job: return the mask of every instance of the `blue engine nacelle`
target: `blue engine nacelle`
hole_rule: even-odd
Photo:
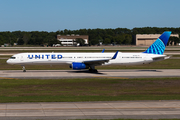
[[[87,66],[83,63],[73,62],[71,66],[70,64],[70,68],[74,69],[74,70],[87,69]]]

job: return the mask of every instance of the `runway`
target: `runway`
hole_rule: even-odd
[[[165,119],[172,118],[180,118],[180,101],[112,101],[108,102],[66,102],[44,103],[1,103],[0,106],[0,120],[7,119],[19,120],[24,119],[28,120],[35,119],[49,120],[58,119],[112,119],[123,118],[144,119],[160,119],[167,118]]]
[[[27,72],[22,72],[22,70],[0,70],[0,79],[9,79],[13,78],[28,79],[53,79],[72,78],[138,78],[157,77],[180,77],[180,69],[120,69],[122,70],[116,69],[112,70],[97,70],[100,72],[96,73],[90,73],[89,71],[85,70],[27,70]]]

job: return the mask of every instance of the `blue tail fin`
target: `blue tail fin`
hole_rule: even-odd
[[[171,32],[169,31],[165,31],[151,46],[144,52],[142,53],[156,54],[160,54],[161,56],[164,52],[166,46],[168,42],[169,38],[171,34]]]

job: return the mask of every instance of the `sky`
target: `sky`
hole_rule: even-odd
[[[5,31],[44,31],[53,32],[66,29],[71,30],[87,29],[91,29],[102,28],[100,29],[111,28],[113,29],[118,28],[125,28],[132,29],[136,27],[173,27],[175,28],[180,27],[180,0],[0,0],[0,32]]]

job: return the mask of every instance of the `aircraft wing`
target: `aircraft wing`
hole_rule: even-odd
[[[101,65],[105,63],[105,62],[109,62],[110,59],[103,59],[99,60],[93,60],[87,61],[83,61],[84,64],[98,66],[96,65]]]
[[[95,66],[105,64],[105,62],[109,62],[109,60],[116,59],[118,52],[119,51],[117,51],[112,58],[108,59],[92,60],[84,61],[82,62],[85,64],[90,65],[94,65]]]

